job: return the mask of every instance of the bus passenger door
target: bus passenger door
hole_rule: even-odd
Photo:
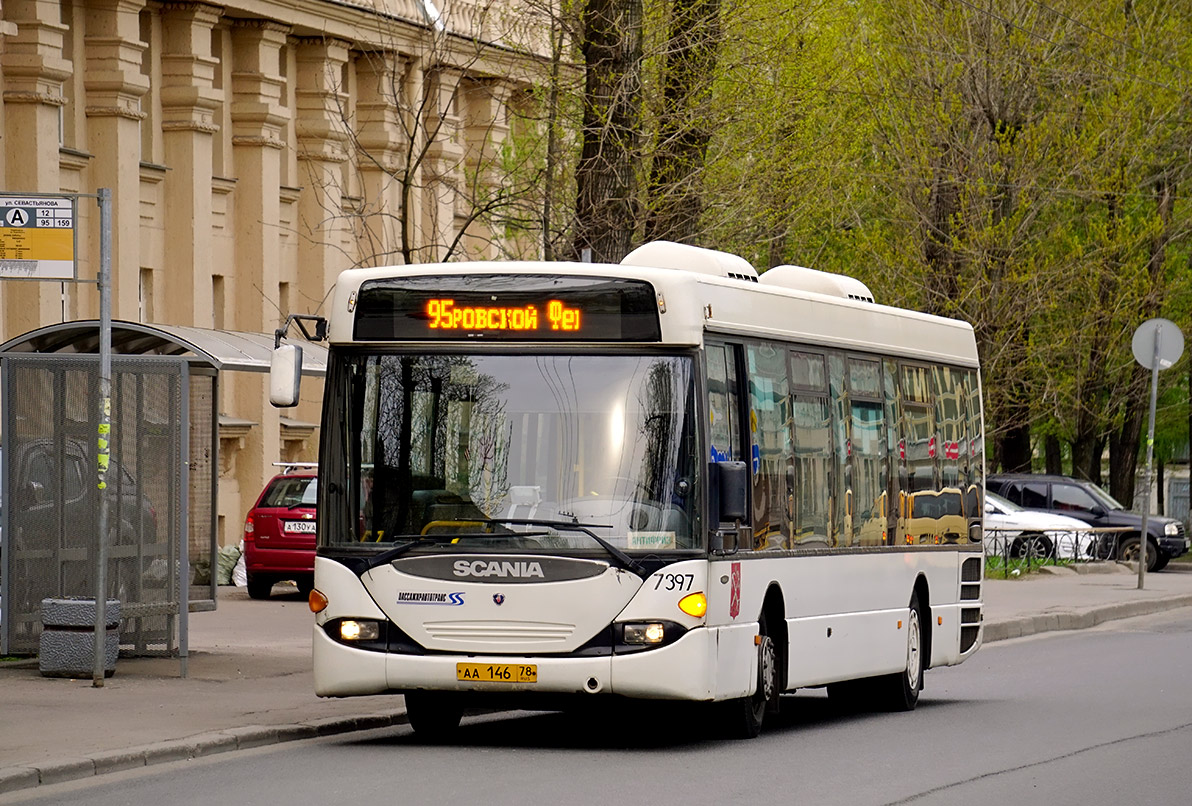
[[[713,464],[744,461],[756,473],[756,457],[749,456],[745,428],[746,418],[745,407],[746,397],[743,387],[743,358],[741,345],[710,342],[705,349],[707,424],[708,463]],[[753,525],[746,516],[734,545],[739,549],[749,549],[753,546],[749,527]],[[717,511],[708,512],[708,527],[713,533],[724,528],[735,532],[737,524],[719,523]],[[718,497],[709,484],[709,502],[714,509]]]
[[[719,698],[744,696],[752,692],[756,673],[756,647],[757,619],[761,606],[759,584],[746,578],[752,569],[756,571],[762,564],[742,561],[740,553],[752,550],[751,524],[744,523],[736,542],[739,551],[730,550],[722,555],[713,554],[709,566],[707,623],[716,633],[716,693]],[[705,360],[708,460],[710,464],[744,460],[750,468],[753,462],[746,454],[744,395],[741,381],[744,376],[741,345],[710,341],[705,348]],[[735,525],[717,522],[719,511],[709,512],[708,528],[713,531]],[[752,504],[745,506],[746,513],[752,512]],[[709,500],[715,504],[715,496],[709,494]]]

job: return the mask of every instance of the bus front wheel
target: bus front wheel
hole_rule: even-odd
[[[464,709],[457,699],[441,692],[419,692],[408,692],[405,696],[407,716],[414,733],[420,738],[430,741],[441,741],[452,737],[458,730]]]
[[[757,643],[758,660],[756,687],[752,695],[728,701],[723,704],[723,724],[731,738],[749,739],[759,736],[766,714],[777,712],[779,677],[779,653],[768,628],[764,612],[759,619],[759,635]]]

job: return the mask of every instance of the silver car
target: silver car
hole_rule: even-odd
[[[1030,558],[1091,559],[1094,553],[1095,537],[1088,523],[1075,518],[1038,511],[1027,510],[992,492],[986,491],[984,507],[985,544],[987,553],[1018,559]]]

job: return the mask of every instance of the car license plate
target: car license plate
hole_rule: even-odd
[[[457,679],[463,681],[509,683],[537,683],[537,670],[536,665],[528,664],[489,664],[457,663]]]
[[[287,533],[296,534],[314,534],[316,531],[316,522],[312,520],[307,521],[285,521],[283,525],[283,531]]]

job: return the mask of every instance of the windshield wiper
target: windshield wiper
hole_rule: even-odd
[[[617,561],[617,565],[624,570],[628,570],[644,579],[651,575],[637,561],[607,541],[600,537],[591,530],[597,528],[612,529],[611,525],[581,523],[576,520],[554,520],[507,518],[495,518],[479,522],[490,524],[505,524],[539,526],[583,532],[589,536],[603,548]]]
[[[597,524],[586,524],[576,521],[509,518],[496,518],[494,519],[476,519],[475,523],[489,525],[509,524],[516,525],[539,526],[583,532],[591,538],[616,560],[616,565],[645,579],[651,574],[638,562],[610,543],[590,530],[596,528],[613,528],[609,525]],[[427,536],[403,543],[368,559],[365,565],[367,570],[387,564],[419,545],[424,544],[429,540],[436,542],[472,537],[503,537],[510,536],[489,533],[475,534],[464,533]],[[544,535],[548,533],[514,533],[519,537]]]

